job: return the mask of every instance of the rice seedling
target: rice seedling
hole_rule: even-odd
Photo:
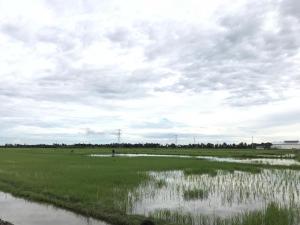
[[[263,218],[272,221],[269,217],[273,211],[282,213],[289,212],[290,216],[294,218],[294,211],[291,209],[297,209],[300,205],[300,172],[292,170],[264,169],[259,173],[253,173],[238,171],[230,171],[216,170],[217,175],[213,176],[209,174],[190,174],[187,176],[184,171],[180,171],[150,172],[149,175],[153,181],[143,186],[137,188],[139,194],[138,201],[132,203],[134,206],[131,213],[149,215],[158,219],[164,219],[170,222],[175,222],[181,224],[185,221],[190,221],[185,224],[204,224],[208,225],[213,224],[235,224],[245,224],[244,217],[249,220],[257,214],[261,215],[261,219]],[[164,178],[167,184],[162,190],[155,187],[155,180],[162,180]],[[219,217],[214,216],[219,214]],[[190,223],[191,219],[194,222]]]
[[[203,199],[207,199],[208,197],[208,191],[207,191],[200,189],[190,189],[188,190],[184,190],[184,191],[183,195],[185,200],[189,201],[190,200]]]

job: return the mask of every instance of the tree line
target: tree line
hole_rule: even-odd
[[[208,143],[188,144],[179,144],[177,145],[173,143],[171,144],[149,143],[125,143],[95,144],[88,144],[84,143],[70,144],[59,143],[49,144],[37,144],[33,145],[27,144],[5,144],[0,147],[13,148],[102,148],[116,148],[120,147],[125,148],[166,148],[199,149],[250,149],[258,147],[264,149],[269,149],[272,144],[268,142],[264,143],[255,143],[251,144],[243,142],[237,144],[233,143],[229,144],[225,142],[221,144]]]

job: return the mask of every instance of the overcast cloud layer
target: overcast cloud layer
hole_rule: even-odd
[[[171,143],[177,134],[179,143],[251,141],[251,135],[258,141],[277,141],[285,139],[300,139],[300,0],[213,0],[209,1],[189,0],[100,0],[64,0],[33,1],[0,0],[0,143],[76,143],[80,142],[103,143],[116,142],[116,129],[122,129],[122,141],[127,142],[154,142]]]

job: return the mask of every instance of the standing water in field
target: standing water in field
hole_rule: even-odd
[[[128,198],[129,203],[128,213],[145,215],[168,220],[174,222],[179,222],[183,224],[216,224],[216,221],[242,215],[246,212],[252,212],[256,210],[263,210],[269,205],[273,203],[281,207],[298,207],[300,203],[300,172],[291,170],[263,170],[259,173],[251,173],[238,171],[232,172],[218,171],[214,174],[186,174],[182,171],[154,172],[149,172],[150,179],[135,190],[129,193]],[[300,220],[298,215],[297,219],[299,224]]]
[[[36,203],[22,199],[13,197],[12,195],[0,192],[0,218],[4,220],[8,221],[16,225],[108,225],[107,223],[86,217],[78,215],[74,213],[49,205]]]
[[[271,158],[262,158],[264,157],[256,158],[247,158],[243,159],[239,158],[223,157],[205,156],[201,156],[179,155],[174,155],[168,154],[170,155],[154,154],[124,154],[116,153],[112,156],[121,157],[156,157],[177,158],[183,158],[200,159],[223,162],[243,163],[250,164],[259,164],[280,165],[284,165],[288,166],[295,165],[300,165],[300,162],[296,161],[296,160],[291,158],[291,157],[295,157],[295,155],[279,156],[272,155]],[[111,155],[109,154],[92,154],[91,157],[111,157]]]

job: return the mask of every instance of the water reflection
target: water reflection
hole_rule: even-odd
[[[259,164],[279,165],[284,165],[288,166],[295,165],[300,165],[300,162],[296,161],[295,159],[271,158],[252,158],[246,159],[230,158],[220,157],[202,156],[197,156],[198,159],[205,159],[213,161],[228,162],[242,163]]]
[[[12,195],[0,192],[0,218],[4,220],[8,221],[16,225],[67,225],[108,225],[107,223],[86,217],[80,216],[68,211],[48,205],[31,202],[23,199],[13,197]]]
[[[255,174],[237,171],[233,172],[218,171],[216,175],[212,176],[207,174],[199,175],[193,174],[188,176],[182,171],[154,172],[149,172],[150,177],[149,181],[141,185],[135,190],[129,193],[128,200],[131,204],[131,208],[128,209],[128,213],[145,215],[150,216],[159,216],[159,212],[169,211],[178,212],[182,215],[188,215],[193,224],[197,224],[197,220],[202,216],[216,216],[225,218],[236,215],[243,212],[263,209],[268,204],[272,202],[287,206],[300,204],[300,172],[291,170],[262,170],[262,172]]]
[[[284,165],[288,166],[293,165],[300,165],[300,162],[299,162],[294,159],[284,158],[251,158],[243,159],[235,158],[223,157],[203,156],[199,156],[179,155],[170,155],[150,154],[116,154],[113,156],[120,157],[157,157],[178,158],[185,158],[204,159],[214,161],[227,162],[242,163],[259,164],[280,165]],[[113,155],[107,154],[93,154],[89,156],[96,157],[110,157]],[[290,154],[289,156],[294,156]]]

